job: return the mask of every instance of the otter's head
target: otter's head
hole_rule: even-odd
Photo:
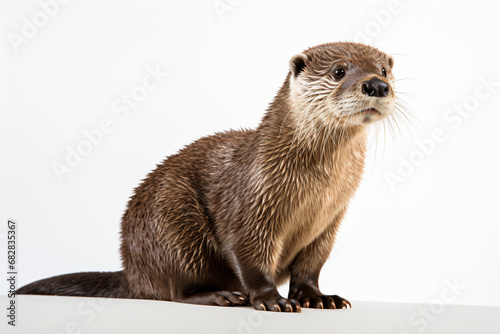
[[[393,89],[394,81],[392,70],[394,63],[393,58],[375,48],[363,44],[342,42],[340,43],[329,43],[310,48],[302,53],[297,54],[290,59],[290,100],[296,117],[309,120],[321,126],[332,126],[367,125],[382,119],[392,114],[395,108],[395,94]]]

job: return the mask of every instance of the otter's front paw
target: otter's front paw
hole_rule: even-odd
[[[279,312],[301,312],[301,308],[299,302],[294,299],[287,299],[282,297],[277,293],[267,293],[263,294],[253,297],[251,302],[253,306],[256,310],[270,311]]]
[[[302,307],[307,308],[332,309],[340,309],[350,307],[352,307],[349,301],[337,295],[330,295],[332,296],[324,295],[317,295],[315,296],[304,296],[298,299],[299,302]]]
[[[277,312],[297,312],[297,313],[301,312],[301,308],[299,302],[294,299],[278,298],[280,299],[260,299],[253,301],[253,305],[256,310],[272,311]]]

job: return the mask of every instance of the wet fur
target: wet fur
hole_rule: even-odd
[[[366,108],[378,108],[384,118],[394,107],[394,91],[388,99],[378,101],[360,94],[360,82],[380,73],[381,66],[385,66],[389,73],[387,80],[392,84],[392,58],[374,48],[354,43],[328,43],[307,50],[291,59],[289,72],[284,83],[257,129],[225,132],[199,139],[165,160],[136,188],[123,217],[121,227],[121,254],[124,270],[117,273],[84,273],[61,276],[36,282],[20,289],[18,293],[79,295],[168,300],[205,304],[232,305],[251,303],[257,309],[300,311],[299,303],[304,307],[343,307],[348,304],[340,297],[320,294],[318,284],[319,272],[329,255],[342,219],[362,177],[366,146],[366,120],[358,112]],[[337,63],[351,68],[351,76],[337,83],[330,73]],[[275,287],[285,282],[291,280],[289,299],[280,297]]]

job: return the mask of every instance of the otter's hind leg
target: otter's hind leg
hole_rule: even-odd
[[[167,286],[170,292],[171,300],[178,302],[195,304],[229,306],[234,305],[246,305],[248,301],[242,290],[242,286],[231,268],[226,264],[216,237],[214,226],[205,213],[205,209],[197,191],[187,183],[174,186],[169,191],[175,190],[176,196],[164,199],[164,204],[158,212],[157,221],[161,222],[158,226],[158,237],[165,260]]]
[[[216,238],[213,224],[205,214],[205,210],[196,188],[191,186],[189,182],[175,183],[165,182],[163,175],[161,180],[155,180],[156,188],[152,189],[142,187],[137,189],[122,220],[122,256],[130,298],[152,299],[216,305],[223,304],[239,304],[242,293],[234,293],[243,290],[233,271],[226,265]],[[157,195],[153,204],[150,198],[152,193]]]

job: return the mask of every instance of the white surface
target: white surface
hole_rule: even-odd
[[[396,137],[399,152],[393,148],[393,136],[388,132],[386,145],[372,141],[366,175],[340,231],[336,247],[320,278],[323,290],[354,299],[426,303],[440,296],[448,281],[457,280],[463,287],[455,297],[454,303],[500,306],[500,212],[499,87],[465,118],[458,118],[459,124],[445,119],[447,110],[473,96],[483,77],[500,81],[498,1],[401,1],[401,8],[389,17],[380,16],[390,10],[390,0],[362,1],[220,0],[233,5],[220,20],[212,0],[169,1],[73,0],[61,6],[57,14],[16,53],[7,38],[7,33],[21,33],[24,17],[30,19],[42,9],[38,1],[24,1],[2,1],[0,11],[2,44],[0,111],[0,232],[4,231],[7,216],[19,220],[19,286],[41,278],[78,271],[119,269],[119,220],[134,186],[162,159],[198,137],[224,129],[256,126],[286,75],[289,58],[298,51],[323,42],[355,39],[358,31],[373,31],[374,45],[394,55],[398,89],[412,96],[402,95],[422,123],[414,122],[418,131],[400,127],[404,138]],[[50,164],[65,161],[67,146],[74,148],[86,138],[81,131],[95,129],[104,118],[113,120],[115,128],[60,182]],[[418,149],[417,143],[429,138],[436,127],[444,129],[447,140],[436,147],[393,191],[384,178]],[[113,113],[113,103],[142,83],[148,68],[158,66],[169,75],[123,118],[123,108]],[[0,280],[0,292],[6,292],[5,280]],[[6,268],[2,249],[0,268]],[[377,163],[372,161],[377,146]]]
[[[353,302],[353,308],[341,310],[319,310],[305,309],[299,314],[276,313],[256,311],[248,307],[236,307],[228,308],[182,304],[171,302],[65,297],[27,296],[18,296],[18,325],[15,329],[9,328],[3,320],[0,328],[8,328],[7,333],[95,333],[215,333],[219,334],[282,333],[403,334],[421,333],[432,334],[489,334],[498,334],[500,330],[500,308],[461,306],[444,306],[437,308],[431,305],[366,302]],[[6,298],[0,298],[2,305],[6,304]]]

